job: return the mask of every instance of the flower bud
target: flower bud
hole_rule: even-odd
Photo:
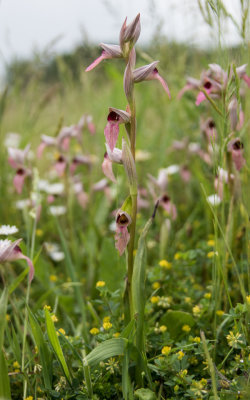
[[[120,33],[120,46],[125,54],[124,55],[126,58],[126,45],[128,42],[129,48],[130,49],[131,49],[137,41],[140,35],[141,28],[140,21],[140,14],[138,14],[135,18],[128,26],[126,25],[127,21],[127,17],[125,20],[122,26]]]

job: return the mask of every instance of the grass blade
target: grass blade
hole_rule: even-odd
[[[55,329],[54,324],[51,318],[49,311],[46,308],[45,312],[45,315],[47,331],[49,340],[56,355],[60,363],[66,378],[67,378],[68,382],[71,383],[71,379],[68,367],[64,357],[60,343]]]
[[[113,338],[108,340],[107,340],[100,344],[95,348],[86,356],[84,360],[84,364],[87,365],[92,366],[108,358],[116,356],[123,356],[128,342],[127,339],[123,338]]]

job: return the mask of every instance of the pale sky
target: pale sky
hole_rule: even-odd
[[[91,43],[108,42],[117,43],[119,38],[119,30],[126,15],[129,22],[139,11],[141,15],[142,30],[139,43],[144,43],[148,41],[157,28],[158,22],[162,23],[162,32],[170,39],[187,42],[200,46],[216,41],[212,31],[205,24],[199,11],[197,0],[0,0],[0,65],[7,64],[12,57],[27,57],[35,50],[42,52],[53,40],[57,40],[52,47],[53,51],[66,51],[83,42],[86,36]],[[234,44],[240,41],[238,34],[233,26],[229,23],[225,37],[226,44]],[[234,17],[239,20],[240,15],[239,0],[223,0]]]

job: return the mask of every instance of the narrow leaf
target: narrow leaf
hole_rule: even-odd
[[[48,345],[45,341],[43,333],[34,315],[28,307],[29,318],[30,324],[35,342],[36,345],[38,349],[41,361],[43,378],[44,380],[45,387],[49,389],[52,389],[51,381],[52,379],[52,355],[49,349]]]
[[[0,351],[2,351],[3,344],[4,340],[4,333],[6,322],[7,301],[8,299],[8,292],[7,288],[5,288],[2,293],[0,300]]]
[[[55,329],[54,324],[51,318],[49,311],[46,309],[45,311],[45,315],[47,331],[49,340],[56,355],[66,377],[70,384],[71,380],[69,370],[63,354],[61,346]]]
[[[5,358],[2,351],[0,351],[0,400],[11,400],[10,385],[7,367]]]

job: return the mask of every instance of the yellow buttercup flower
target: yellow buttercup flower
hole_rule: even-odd
[[[209,293],[205,293],[204,298],[209,299],[211,298],[211,293],[207,292]]]
[[[164,346],[161,351],[162,354],[165,355],[169,355],[169,354],[171,351],[171,347],[169,346]]]
[[[207,241],[207,245],[211,247],[215,246],[215,241],[212,239]]]
[[[160,288],[161,286],[159,282],[155,282],[152,284],[152,288],[155,290]]]
[[[103,328],[106,330],[108,330],[112,328],[112,323],[108,322],[104,322],[103,324]]]
[[[181,351],[180,351],[176,354],[178,354],[178,360],[182,360],[182,358],[183,358],[185,354]]]
[[[159,296],[152,296],[150,300],[152,304],[157,304],[160,298]]]
[[[117,332],[113,334],[113,337],[118,338],[120,336],[120,332]]]
[[[186,333],[190,332],[191,328],[189,325],[183,325],[182,327],[182,331],[186,332]]]
[[[103,319],[103,323],[108,322],[110,322],[110,318],[112,317],[108,316],[105,316]]]
[[[217,309],[216,314],[221,317],[222,316],[224,315],[224,311],[222,310],[218,310]]]
[[[96,288],[100,287],[104,287],[106,285],[105,281],[98,281],[96,284]]]
[[[63,328],[59,328],[61,329],[58,329],[57,335],[59,336],[59,332],[65,336],[66,334],[65,330]]]
[[[59,279],[58,278],[57,276],[52,274],[52,276],[51,274],[49,278],[51,282],[55,282]]]
[[[96,335],[100,332],[98,328],[95,327],[93,328],[89,331],[91,335]]]
[[[160,260],[159,265],[164,268],[166,269],[170,269],[172,268],[172,264],[166,260],[164,259],[162,260]]]
[[[48,310],[50,313],[52,309],[51,310],[51,306],[47,305],[46,305],[43,307],[44,310]]]
[[[199,316],[201,312],[201,308],[197,305],[195,306],[194,306],[192,310],[194,315],[197,316]]]
[[[200,343],[201,341],[200,337],[197,336],[193,338],[192,341],[196,343]]]
[[[164,325],[163,325],[159,327],[160,332],[164,333],[167,329],[168,328]]]

